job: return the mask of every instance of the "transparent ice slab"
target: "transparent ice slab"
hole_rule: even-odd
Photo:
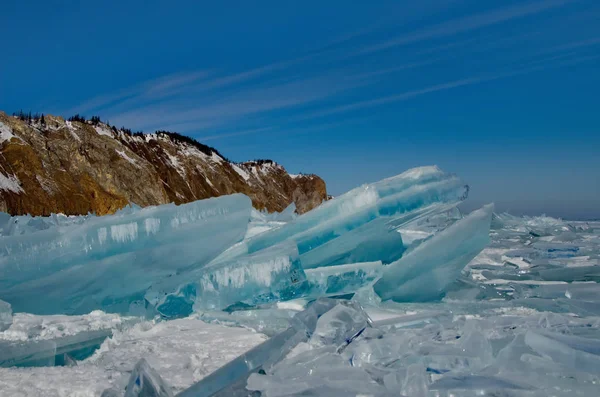
[[[341,236],[305,253],[299,257],[304,269],[310,269],[318,267],[325,267],[364,262],[380,261],[387,264],[399,259],[405,250],[401,234],[388,224],[390,217],[380,217],[350,231]]]
[[[435,167],[422,167],[409,170],[402,174],[371,184],[362,186],[325,203],[279,228],[252,238],[224,253],[223,257],[231,258],[259,251],[278,244],[286,240],[294,241],[297,245],[299,254],[302,255],[380,217],[394,218],[416,211],[436,203],[457,203],[466,198],[469,188],[456,176],[446,173]]]
[[[472,260],[490,241],[489,234],[493,205],[488,205],[474,212],[436,235],[396,262],[389,265],[384,271],[382,278],[374,284],[374,290],[384,300],[392,299],[396,301],[425,301],[439,299],[444,296],[446,290],[459,276],[464,266]]]
[[[12,303],[14,310],[40,314],[65,313],[71,314],[84,313],[100,308],[106,311],[127,312],[131,302],[142,299],[146,289],[159,280],[203,266],[223,251],[243,238],[250,218],[251,204],[249,197],[240,194],[193,202],[178,206],[172,204],[122,212],[113,216],[94,217],[79,225],[59,226],[28,234],[0,238],[0,297]]]
[[[306,278],[298,260],[297,247],[292,243],[284,243],[257,253],[228,261],[214,262],[209,266],[186,274],[181,278],[168,279],[161,283],[155,284],[146,294],[146,300],[155,305],[158,311],[166,317],[177,317],[190,314],[193,308],[198,311],[224,309],[236,303],[251,306],[277,300],[289,300],[299,296],[307,287]],[[166,293],[175,284],[183,279],[192,280],[182,284],[174,294]]]
[[[112,334],[112,330],[108,329],[102,330],[86,331],[73,335],[57,338],[45,340],[25,341],[0,341],[0,367],[7,367],[52,366],[56,365],[56,358],[61,355],[66,354],[77,360],[83,359],[92,354],[94,350],[98,348],[106,338]]]
[[[306,277],[309,284],[308,296],[315,296],[340,295],[353,292],[375,280],[383,273],[384,267],[380,260],[374,262],[354,263],[345,265],[321,267],[305,270]]]

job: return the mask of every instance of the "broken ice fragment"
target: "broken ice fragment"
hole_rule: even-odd
[[[336,295],[353,292],[379,277],[383,271],[384,267],[380,261],[375,262],[357,263],[335,266],[322,267],[305,270],[306,275],[310,290],[308,295],[315,296]]]
[[[489,234],[493,205],[487,205],[480,209],[475,211],[420,245],[408,254],[390,265],[385,269],[380,280],[375,283],[374,288],[375,292],[384,300],[392,299],[396,301],[428,301],[440,299],[444,296],[447,287],[451,285],[459,276],[464,266],[476,256],[489,242]]]
[[[532,389],[528,386],[515,383],[510,380],[507,380],[492,376],[468,375],[447,375],[433,383],[430,387],[431,390],[475,390],[477,394],[475,395],[496,395],[496,391],[502,391],[502,395],[511,395],[504,392],[507,390],[525,390]]]
[[[13,320],[12,319],[12,309],[11,305],[7,302],[0,300],[0,332],[1,332],[7,329],[11,326]]]
[[[370,324],[370,319],[357,302],[349,301],[339,301],[338,304],[319,317],[314,331],[309,342],[315,346],[319,346],[332,345],[338,348],[350,343],[366,329]]]
[[[593,340],[587,341],[583,338],[571,337],[560,335],[555,336],[550,333],[544,333],[533,331],[527,331],[525,335],[525,343],[535,351],[541,355],[550,358],[555,362],[575,370],[585,372],[596,374],[600,374],[600,355],[598,355],[598,342]]]
[[[187,310],[191,309],[191,305],[198,310],[207,310],[224,309],[235,304],[242,303],[250,306],[277,300],[289,300],[299,296],[306,288],[305,274],[298,261],[297,247],[291,243],[285,243],[259,252],[230,261],[225,261],[221,263],[213,263],[209,266],[187,274],[184,278],[195,281],[181,285],[175,294],[169,294],[161,299],[161,283],[154,285],[146,295],[146,299],[151,302],[158,300],[157,311],[168,317],[175,317],[188,314]],[[172,283],[171,279],[165,282]]]
[[[291,322],[292,326],[286,330],[278,334],[228,363],[179,394],[178,397],[205,397],[217,395],[222,396],[228,396],[233,395],[232,388],[236,388],[240,382],[245,382],[252,372],[257,372],[261,369],[268,371],[290,353],[290,351],[300,343],[306,341],[314,333],[319,318],[325,313],[338,305],[339,301],[326,298],[320,298],[310,304],[307,309],[296,314]]]
[[[165,383],[160,376],[147,362],[143,357],[137,363],[130,377],[126,390],[125,397],[174,397],[170,386]]]
[[[238,382],[243,381],[254,371],[266,365],[271,365],[279,361],[294,347],[299,343],[307,339],[306,333],[291,327],[285,331],[272,337],[268,340],[233,360],[204,378],[199,382],[178,394],[178,397],[205,397],[212,396],[225,389],[232,386]],[[227,392],[221,395],[229,395]]]
[[[57,353],[57,345],[55,340],[42,340],[41,341],[23,342],[0,342],[0,367],[31,367],[54,366]]]
[[[325,203],[313,210],[300,216],[282,227],[253,237],[223,255],[231,258],[248,253],[253,253],[278,244],[286,240],[294,241],[297,245],[299,254],[302,255],[370,222],[379,217],[397,217],[423,208],[435,203],[456,203],[466,198],[468,188],[458,177],[446,173],[435,167],[422,167],[409,170],[399,175],[368,185],[364,185]],[[377,260],[381,258],[363,258],[358,261]],[[320,266],[315,262],[314,268]],[[366,254],[368,247],[364,247]]]
[[[85,331],[75,334],[47,340],[23,341],[4,341],[0,342],[0,367],[24,366],[52,366],[56,365],[56,357],[66,353],[75,359],[81,360],[86,358],[91,355],[112,332],[109,328],[103,330],[89,331]],[[59,364],[62,365],[62,358],[59,356]]]
[[[427,397],[428,386],[427,385],[426,368],[421,364],[410,364],[407,369],[406,376],[402,385],[401,391],[403,395],[414,397]]]
[[[353,263],[379,261],[387,264],[399,259],[405,250],[401,234],[388,224],[390,217],[382,217],[369,222],[343,235],[301,255],[300,260],[304,269],[311,269],[317,267],[327,267]]]
[[[0,238],[0,297],[14,303],[13,310],[39,314],[65,313],[69,314],[86,313],[96,309],[125,313],[129,311],[131,302],[141,299],[146,289],[159,280],[203,266],[223,251],[243,238],[250,218],[251,204],[249,197],[239,194],[193,202],[177,206],[170,204],[100,217],[91,217],[81,224],[54,227],[34,233]]]

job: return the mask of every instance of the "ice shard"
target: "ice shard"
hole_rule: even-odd
[[[141,358],[135,366],[128,383],[126,390],[125,397],[172,397],[174,396],[169,385],[164,382],[160,376],[147,362],[144,358]]]
[[[7,329],[11,326],[13,320],[12,319],[12,308],[10,304],[1,300],[0,301],[0,332],[1,332]]]
[[[314,346],[319,347],[329,345],[335,346],[339,350],[345,345],[350,343],[364,331],[371,324],[371,320],[357,302],[340,300],[338,304],[319,317],[314,330],[311,336],[310,343]]]
[[[339,302],[332,299],[322,298],[315,301],[305,310],[295,315],[292,322],[292,326],[249,351],[243,355],[238,357],[192,386],[180,393],[178,397],[239,396],[246,395],[245,385],[250,373],[269,370],[291,352],[299,343],[304,342],[314,333],[319,319],[323,314],[337,306]]]
[[[146,300],[155,305],[160,313],[168,317],[176,317],[191,313],[192,306],[197,310],[213,310],[224,309],[235,304],[242,304],[251,306],[278,300],[289,300],[297,297],[306,290],[307,286],[305,274],[298,260],[298,253],[295,244],[288,242],[241,258],[212,263],[210,266],[185,274],[184,278],[192,281],[182,284],[174,294],[165,294],[172,286],[173,281],[168,279],[163,283],[159,283],[152,287],[146,294]],[[180,278],[175,278],[175,282],[179,282]]]
[[[159,280],[203,266],[229,247],[242,240],[249,222],[251,207],[250,198],[237,194],[176,206],[172,204],[125,211],[109,216],[93,217],[80,224],[62,225],[31,233],[0,238],[0,298],[13,302],[14,310],[40,314],[63,313],[76,314],[98,309],[117,312],[127,312],[132,302],[143,298],[145,290]]]
[[[104,340],[112,334],[112,330],[108,329],[103,330],[85,331],[72,335],[50,339],[19,341],[4,341],[0,340],[0,367],[9,367],[18,366],[22,367],[35,366],[55,366],[58,358],[60,361],[63,354],[68,354],[71,358],[80,360],[86,358],[94,352],[101,344]]]
[[[360,288],[375,280],[382,274],[384,267],[380,260],[373,262],[356,263],[344,265],[323,267],[305,270],[306,277],[309,284],[308,296],[315,296],[340,295],[354,292]]]
[[[393,226],[386,224],[390,221],[390,217],[379,217],[343,235],[301,255],[300,260],[304,269],[311,269],[317,267],[325,267],[356,263],[378,261],[388,264],[400,258],[405,250],[401,234],[396,231]]]
[[[288,240],[294,241],[297,245],[299,254],[302,255],[335,239],[380,217],[387,217],[391,220],[395,218],[421,209],[436,203],[456,203],[466,198],[469,188],[457,177],[432,166],[412,169],[401,174],[372,184],[362,186],[323,204],[315,209],[300,216],[282,227],[256,236],[233,248],[224,254],[224,257],[234,257],[256,252]],[[363,257],[362,261],[369,260]]]
[[[597,375],[600,374],[600,351],[598,348],[598,341],[594,340],[586,340],[585,338],[571,337],[560,335],[555,336],[551,333],[545,332],[528,331],[525,335],[525,343],[530,347],[541,355],[550,358],[554,361],[564,366],[578,371],[589,372]]]
[[[468,263],[490,243],[489,234],[493,205],[486,205],[481,209],[473,212],[466,217],[436,235],[396,262],[392,263],[385,269],[381,278],[374,285],[375,292],[384,300],[392,299],[396,301],[427,301],[441,299],[444,295],[447,287],[455,281],[464,267]]]

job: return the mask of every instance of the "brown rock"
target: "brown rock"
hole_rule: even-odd
[[[164,204],[170,202],[179,204],[201,199],[240,192],[248,195],[256,208],[280,212],[292,202],[296,202],[297,212],[303,213],[317,206],[327,198],[325,182],[316,175],[291,175],[280,165],[267,159],[236,164],[225,159],[218,151],[179,134],[161,132],[145,135],[131,134],[100,123],[68,121],[51,115],[45,116],[46,125],[35,122],[29,123],[0,112],[0,210],[12,214],[48,215],[55,212],[76,215],[92,212],[100,215],[112,213],[130,203],[143,206]]]

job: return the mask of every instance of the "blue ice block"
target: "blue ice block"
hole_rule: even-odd
[[[37,232],[0,238],[0,298],[13,303],[13,310],[41,314],[64,313],[71,314],[86,313],[95,309],[117,312],[127,312],[132,302],[142,299],[146,289],[159,280],[203,266],[229,247],[243,239],[250,218],[251,202],[248,197],[238,194],[199,201],[178,206],[171,204],[141,209],[131,209],[111,216],[93,217],[80,224],[53,227]]]
[[[238,258],[230,261],[216,262],[204,268],[185,274],[184,278],[188,281],[180,285],[175,293],[165,295],[166,290],[172,287],[171,280],[156,284],[146,293],[146,298],[151,304],[155,304],[159,312],[167,317],[177,317],[191,313],[192,306],[197,310],[213,310],[224,309],[235,304],[243,304],[251,306],[278,300],[289,300],[300,296],[307,288],[306,278],[303,270],[298,261],[298,254],[296,246],[292,243],[288,242],[256,253]]]
[[[459,277],[460,273],[467,263],[489,244],[489,234],[493,205],[487,205],[480,209],[475,211],[420,245],[413,251],[387,267],[382,276],[374,285],[374,290],[382,299],[406,302],[438,300],[443,297],[448,287]]]

